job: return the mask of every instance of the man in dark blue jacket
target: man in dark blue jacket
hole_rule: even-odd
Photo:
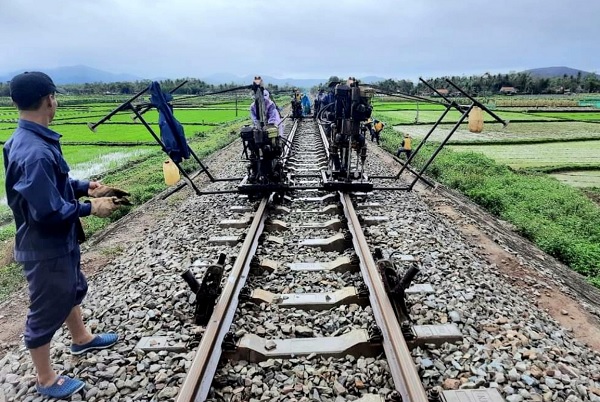
[[[23,265],[24,273],[29,285],[30,303],[24,334],[25,345],[30,351],[37,374],[36,390],[43,395],[58,398],[63,398],[83,388],[84,383],[77,379],[57,375],[50,363],[50,341],[55,333],[65,322],[72,336],[71,353],[78,355],[94,349],[108,348],[117,342],[118,336],[113,333],[93,336],[85,327],[79,306],[87,291],[87,281],[80,269],[80,255],[79,242],[83,240],[83,232],[79,218],[92,214],[101,217],[107,217],[120,206],[114,201],[128,193],[93,182],[71,179],[68,174],[69,168],[63,157],[59,141],[60,135],[48,128],[55,115],[57,104],[55,97],[56,88],[49,76],[39,72],[29,72],[15,76],[10,84],[11,98],[19,110],[20,117],[18,127],[5,145],[3,151],[6,180],[7,202],[13,212],[17,229],[15,241],[15,259]],[[82,203],[77,200],[82,196],[98,197]]]

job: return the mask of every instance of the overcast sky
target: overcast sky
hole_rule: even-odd
[[[232,73],[237,75],[260,74],[278,77],[317,78],[333,75],[379,76],[398,78],[410,78],[516,71],[537,67],[564,66],[600,72],[600,0],[370,0],[269,0],[0,0],[0,74],[19,70],[84,65],[116,73],[131,73],[145,78],[162,77],[202,77],[217,73]]]

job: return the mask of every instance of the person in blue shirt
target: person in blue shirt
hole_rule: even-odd
[[[304,116],[308,116],[310,113],[311,105],[309,97],[305,94],[303,93],[302,95],[301,102]]]
[[[322,102],[325,96],[324,92],[322,88],[319,88],[318,92],[315,97],[314,102],[313,115],[315,119],[318,117],[319,112]]]
[[[80,268],[80,251],[79,244],[84,238],[80,218],[90,215],[107,217],[119,207],[118,199],[129,193],[91,181],[70,179],[69,167],[63,157],[59,140],[61,135],[48,128],[56,113],[57,103],[55,96],[56,88],[50,77],[40,72],[27,72],[14,77],[9,84],[11,97],[19,112],[18,126],[3,148],[7,202],[13,212],[16,228],[14,257],[22,266],[29,288],[30,304],[24,331],[24,342],[30,353],[37,372],[36,390],[42,395],[57,398],[64,398],[84,388],[84,383],[77,379],[59,375],[53,370],[50,359],[50,341],[55,333],[65,322],[72,336],[71,354],[77,355],[92,350],[110,347],[118,341],[118,335],[114,333],[92,335],[84,325],[80,305],[87,292],[87,281]],[[85,203],[77,200],[82,196],[96,197]]]
[[[326,94],[322,97],[321,104],[321,108],[334,103],[335,101],[335,87],[342,82],[341,81],[337,76],[331,76],[328,81],[327,85],[328,89]],[[328,110],[332,110],[334,109],[330,109]]]

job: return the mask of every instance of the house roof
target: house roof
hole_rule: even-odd
[[[501,93],[503,91],[516,91],[516,88],[511,86],[504,86],[500,88]]]

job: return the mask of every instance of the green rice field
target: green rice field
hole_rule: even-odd
[[[567,109],[559,112],[543,112],[495,111],[512,122],[506,128],[497,123],[490,124],[488,117],[482,133],[470,133],[466,125],[460,127],[430,167],[428,173],[438,181],[462,193],[492,214],[512,224],[517,232],[535,243],[540,249],[553,256],[584,276],[592,284],[600,288],[600,260],[599,225],[600,209],[600,112],[575,113]],[[382,147],[391,152],[396,152],[404,133],[411,133],[417,145],[430,130],[433,124],[413,125],[416,111],[406,107],[402,109],[391,105],[378,109],[376,104],[374,117],[383,120],[387,125],[382,135]],[[454,126],[447,124],[438,127],[427,144],[411,163],[420,168]],[[419,116],[429,120],[439,117],[441,111],[420,109]],[[558,108],[562,105],[554,104],[548,105],[520,105]]]
[[[600,188],[600,169],[596,170],[582,170],[566,171],[554,173],[549,173],[550,176],[560,181],[571,185],[575,187],[586,188]]]
[[[387,121],[391,124],[395,124],[430,123],[435,123],[443,111],[437,110],[419,110],[417,119],[417,110],[383,111],[379,112],[375,106],[374,112],[385,122]],[[503,119],[511,121],[518,121],[539,120],[548,121],[559,120],[555,118],[543,116],[534,116],[520,112],[504,111],[500,111],[496,113]],[[441,122],[450,123],[456,123],[462,114],[455,110],[450,110]],[[484,117],[484,122],[491,122],[495,121],[492,117],[486,114]]]
[[[525,168],[568,165],[569,166],[600,166],[600,140],[592,141],[553,142],[538,144],[500,145],[501,144],[487,145],[453,145],[450,148],[456,151],[462,151],[482,153],[500,163],[505,164],[514,168]]]
[[[94,134],[86,124],[97,122],[113,108],[102,105],[81,112],[79,108],[73,110],[68,108],[59,110],[50,128],[58,132],[63,136],[61,141],[66,144],[71,142],[84,143],[154,142],[153,138],[142,124],[133,120],[131,113],[121,112],[112,117],[107,124],[100,125]],[[216,124],[241,119],[249,119],[249,109],[247,105],[243,105],[236,113],[236,109],[211,109],[197,108],[176,110],[175,116],[183,124],[187,137],[192,136],[196,133],[208,131]],[[6,122],[6,120],[19,118],[14,109],[6,108],[0,108],[0,141],[6,141],[10,136],[17,125],[16,121]],[[158,114],[155,110],[144,114],[145,119],[158,134]]]
[[[49,127],[62,135],[61,142],[64,144],[75,142],[80,143],[97,143],[101,144],[110,143],[155,143],[155,140],[142,124],[105,124],[98,127],[96,132],[92,132],[87,126],[87,124],[54,125]],[[214,128],[211,126],[184,125],[184,129],[187,137],[193,136],[197,132],[204,132]],[[10,127],[6,129],[0,129],[0,141],[6,141],[12,134],[14,127]],[[158,127],[153,127],[157,135],[160,135]]]
[[[543,112],[508,111],[498,110],[494,111],[502,118],[510,121],[507,127],[493,121],[491,116],[484,114],[485,118],[484,130],[480,133],[471,133],[465,123],[454,133],[449,142],[450,148],[456,151],[481,153],[493,159],[498,163],[505,164],[515,169],[546,170],[552,168],[573,169],[567,172],[552,173],[551,176],[577,187],[598,187],[600,183],[600,111],[573,112],[567,109],[563,111]],[[381,102],[375,104],[374,111],[377,118],[393,126],[399,137],[404,133],[408,133],[417,140],[421,139],[431,130],[432,124],[414,124],[417,114],[416,103],[406,102]],[[419,104],[418,123],[434,123],[443,111],[439,105]],[[438,126],[428,141],[442,142],[453,126],[447,124]],[[457,121],[461,114],[451,110],[443,121],[448,123]],[[537,120],[532,123],[527,120]],[[588,170],[595,167],[599,169]]]
[[[600,112],[580,112],[576,113],[562,112],[554,112],[550,113],[538,112],[533,113],[528,113],[533,116],[546,117],[578,121],[600,122]]]
[[[581,122],[569,122],[562,121],[558,122],[522,123],[514,123],[504,127],[500,124],[485,124],[483,132],[479,133],[471,133],[466,126],[461,126],[452,136],[449,143],[487,143],[518,142],[578,140],[600,139],[600,124]],[[419,139],[424,137],[430,129],[431,125],[400,125],[393,127],[401,133],[409,132],[413,138]],[[442,126],[437,128],[429,139],[435,141],[442,141],[450,130],[452,126]]]

